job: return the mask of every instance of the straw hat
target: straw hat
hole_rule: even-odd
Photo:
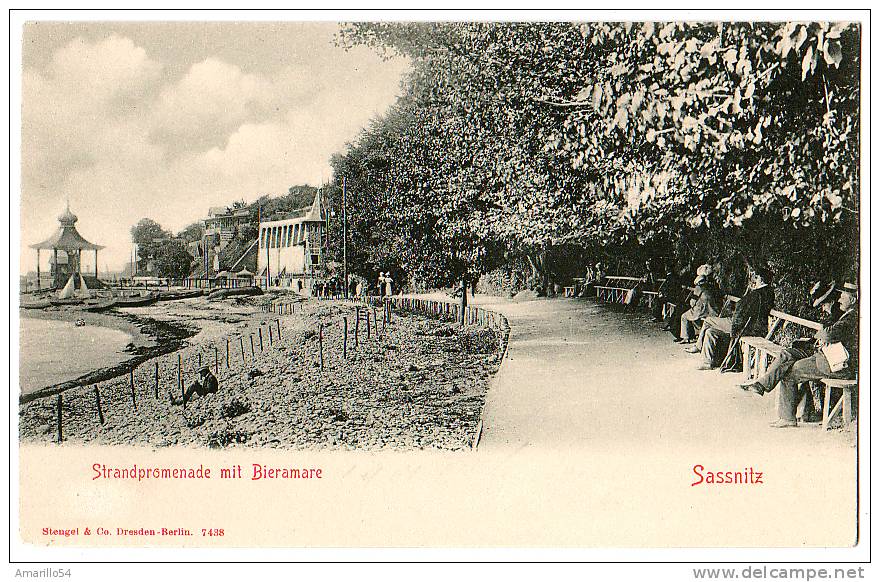
[[[817,307],[827,302],[833,293],[837,290],[837,286],[835,282],[816,281],[810,289],[810,297],[812,300],[812,306]]]

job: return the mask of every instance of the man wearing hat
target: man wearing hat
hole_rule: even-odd
[[[688,343],[692,342],[697,331],[705,318],[718,315],[721,311],[722,299],[719,287],[709,278],[711,271],[708,265],[703,265],[697,269],[697,276],[694,282],[695,288],[693,294],[692,307],[681,315],[679,342]]]
[[[178,405],[190,401],[194,393],[202,397],[218,392],[219,388],[219,384],[217,379],[211,372],[208,366],[204,366],[198,370],[200,378],[194,382],[189,386],[184,394],[183,399],[177,399],[172,396],[171,405]]]
[[[702,345],[697,344],[704,361],[697,369],[701,370],[709,370],[717,368],[732,342],[737,342],[742,335],[764,336],[767,332],[769,316],[775,302],[771,271],[765,266],[757,266],[752,269],[752,286],[740,300],[731,318],[707,317],[702,329]]]
[[[805,381],[827,378],[854,378],[858,370],[858,331],[857,286],[846,283],[840,291],[838,302],[842,313],[833,324],[824,327],[815,334],[819,349],[816,353],[781,366],[771,375],[772,366],[765,375],[747,384],[746,388],[756,393],[761,394],[771,391],[776,384],[780,384],[780,395],[778,405],[778,420],[770,425],[775,428],[797,427],[797,407],[800,400],[799,385]],[[848,356],[842,369],[833,371],[823,348],[841,343]],[[830,293],[821,297],[817,301],[827,301]]]
[[[809,357],[815,353],[815,345],[811,346],[803,345],[796,341],[791,347],[783,349],[779,356],[761,376],[749,380],[738,386],[744,390],[748,390],[760,395],[773,390],[796,361]],[[820,309],[824,313],[832,314],[838,304],[836,283],[819,281],[812,285],[810,292],[811,306]],[[837,313],[834,317],[835,321],[841,313]]]

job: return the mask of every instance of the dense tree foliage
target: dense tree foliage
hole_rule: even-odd
[[[152,258],[154,268],[157,275],[161,277],[168,277],[174,279],[182,279],[188,275],[194,262],[194,258],[189,254],[183,241],[179,239],[170,239],[154,247]]]
[[[368,251],[374,255],[400,254],[403,267],[439,283],[462,272],[476,274],[494,266],[503,255],[532,257],[532,264],[546,269],[548,252],[574,243],[582,248],[637,249],[634,254],[659,254],[682,261],[705,260],[707,253],[770,262],[782,274],[801,281],[820,273],[852,278],[858,249],[860,27],[852,23],[366,23],[347,26],[340,40],[408,57],[414,65],[397,108],[366,130],[360,140],[333,163],[337,174],[353,181],[361,198],[352,200],[366,228],[381,228],[384,236]]]

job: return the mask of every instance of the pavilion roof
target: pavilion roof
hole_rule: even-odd
[[[60,227],[53,236],[46,240],[39,243],[30,245],[31,248],[38,249],[57,249],[66,251],[81,250],[102,250],[104,246],[94,244],[88,241],[81,236],[75,227],[71,224]]]

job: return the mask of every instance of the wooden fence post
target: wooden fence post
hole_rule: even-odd
[[[183,385],[182,372],[182,364],[181,355],[178,351],[177,381],[178,379],[178,390],[180,390],[183,398],[185,396],[185,390]],[[185,410],[186,405],[185,397],[182,404]],[[228,339],[227,341],[227,354],[228,352]],[[227,368],[228,366],[228,359],[227,357]]]
[[[99,389],[97,385],[95,385],[94,390],[95,399],[99,422],[103,425],[105,421],[102,409]]]
[[[243,336],[239,336],[239,339],[241,354],[243,366],[245,364],[246,360],[245,355],[245,351],[243,341]]]
[[[214,349],[214,353],[215,367],[214,365],[215,371],[215,375],[219,373],[219,365],[218,350],[215,344]]]
[[[262,328],[261,326],[258,328],[258,332],[259,344],[261,352],[264,350],[263,340],[262,333]]]
[[[369,310],[365,310],[366,320],[366,330],[367,334],[366,336],[368,340],[369,340],[371,336],[370,327],[370,314]]]
[[[359,309],[360,308],[356,307],[356,316],[354,332],[354,345],[357,350],[359,343],[359,338],[358,340],[359,330],[359,322],[360,320]]]
[[[344,326],[343,345],[343,354],[344,358],[347,358],[347,354],[348,332],[348,324],[347,317],[343,317]]]
[[[154,398],[158,400],[159,396],[159,366],[158,361],[156,361],[154,371]],[[215,354],[216,352],[216,346],[215,348]]]
[[[131,395],[133,406],[136,411],[137,407],[136,394],[134,382],[134,368],[130,368],[130,387]]]
[[[63,442],[62,415],[62,395],[63,394],[59,393],[56,398],[57,424],[57,441],[59,444]]]
[[[227,336],[226,341],[226,367],[228,370],[230,366],[229,357],[229,339]]]
[[[372,308],[373,316],[373,329],[374,335],[378,337],[378,329],[377,325],[378,323],[377,314],[375,306]]]
[[[276,319],[277,330],[279,342],[282,338],[280,324],[280,319]]]
[[[319,337],[319,351],[320,365],[320,369],[323,373],[324,368],[323,345],[323,324],[319,323],[318,335]]]
[[[270,346],[274,344],[273,331],[270,323],[267,327],[268,328],[269,336],[269,340]]]
[[[254,345],[254,341],[253,334],[249,334],[250,346],[252,357],[253,359],[255,356]]]

